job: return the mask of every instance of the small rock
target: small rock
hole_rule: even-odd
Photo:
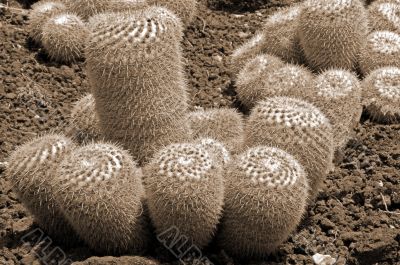
[[[336,259],[331,257],[330,255],[324,255],[319,253],[315,253],[317,254],[313,255],[313,260],[316,265],[332,265],[336,263]]]
[[[18,96],[14,93],[8,93],[4,96],[8,99],[14,99]]]

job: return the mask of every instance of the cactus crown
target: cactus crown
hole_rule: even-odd
[[[398,15],[400,11],[400,7],[399,3],[380,3],[377,8],[378,12],[379,12],[386,17],[386,19],[396,26],[400,25],[400,19],[399,15]]]
[[[123,158],[128,155],[111,145],[112,144],[99,143],[95,144],[90,144],[79,149],[61,163],[59,170],[59,177],[62,178],[62,181],[81,186],[87,185],[91,183],[96,183],[109,180],[115,177],[121,169],[123,165]]]
[[[218,141],[215,140],[210,138],[203,138],[199,140],[199,144],[207,150],[210,150],[215,153],[218,158],[220,158],[223,165],[227,164],[230,160],[230,155],[228,151],[223,144]]]
[[[303,169],[293,156],[280,149],[272,147],[259,146],[250,149],[238,157],[238,168],[243,172],[245,176],[249,177],[252,183],[266,185],[273,188],[281,188],[287,186],[294,185],[299,177],[305,174]]]
[[[23,173],[32,172],[46,162],[51,161],[63,155],[67,149],[67,147],[73,144],[71,140],[61,135],[54,134],[51,134],[36,138],[29,142],[19,147],[10,157],[10,167],[9,167],[13,174],[18,174]]]
[[[342,14],[341,12],[344,12],[351,7],[352,7],[355,0],[311,0],[306,2],[308,8],[313,12],[318,11],[319,15],[323,15]]]
[[[381,68],[371,73],[371,76],[374,76],[373,83],[374,87],[381,96],[386,98],[396,100],[400,100],[400,69],[396,67],[384,67],[386,68]]]
[[[257,78],[261,75],[269,68],[274,65],[283,63],[280,59],[274,56],[266,54],[262,54],[257,56],[253,59],[246,63],[242,70],[240,72],[238,76],[238,84],[239,84],[245,80],[249,81]]]
[[[263,120],[271,124],[281,124],[288,127],[320,127],[318,126],[329,124],[329,121],[321,111],[313,105],[307,102],[297,99],[286,97],[274,97],[267,100],[259,102],[257,106],[253,109],[255,116],[263,118]]]
[[[316,80],[316,84],[317,94],[322,97],[337,98],[344,97],[351,93],[354,89],[358,88],[358,81],[356,77],[349,72],[344,70],[340,70],[334,69],[336,70],[328,70],[322,73],[318,76]]]
[[[400,35],[394,32],[388,31],[375,31],[369,35],[368,42],[370,48],[375,52],[385,54],[391,54],[396,53],[400,51]]]
[[[83,27],[83,23],[80,19],[80,18],[75,15],[71,14],[64,13],[60,14],[59,14],[51,18],[50,19],[49,21],[57,25],[62,25],[66,26],[71,25],[77,25],[75,24],[82,25]]]
[[[263,79],[263,82],[269,87],[273,88],[275,93],[278,92],[282,92],[301,87],[305,87],[309,85],[313,77],[311,73],[304,67],[296,65],[290,64],[286,64],[288,65],[282,67],[277,70],[272,72],[268,77]],[[277,87],[276,84],[280,84]]]
[[[231,56],[234,57],[238,57],[250,49],[258,45],[263,42],[265,38],[265,34],[262,32],[258,32],[260,33],[257,33],[248,41],[244,44],[239,47],[240,48],[235,49]]]
[[[159,165],[159,173],[172,178],[176,178],[182,181],[200,181],[206,176],[208,171],[213,168],[213,161],[207,150],[199,145],[184,143],[180,144],[173,144],[162,150],[157,157],[156,164]]]
[[[300,14],[302,9],[300,5],[290,8],[286,8],[281,11],[275,12],[274,14],[267,18],[266,22],[267,26],[269,24],[275,24],[286,23],[286,22],[295,20]]]
[[[59,2],[43,1],[45,2],[41,1],[32,6],[32,12],[38,15],[50,12],[57,9],[62,9],[66,7],[61,3]]]

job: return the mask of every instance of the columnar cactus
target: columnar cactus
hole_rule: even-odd
[[[222,108],[220,109],[199,110],[188,113],[188,122],[194,138],[211,138],[221,142],[232,152],[238,152],[242,148],[244,131],[244,124],[242,115],[234,109],[230,108]]]
[[[169,145],[156,154],[151,162],[143,168],[148,207],[151,219],[155,227],[157,234],[161,234],[172,227],[176,227],[179,231],[181,235],[187,237],[190,243],[199,248],[201,248],[208,244],[212,238],[221,215],[224,195],[224,190],[222,173],[222,169],[217,162],[203,146],[196,144],[183,143]]]
[[[144,250],[149,237],[143,211],[142,201],[144,197],[144,190],[142,184],[142,173],[128,153],[110,144],[100,143],[94,143],[79,148],[70,153],[58,166],[52,185],[55,197],[65,216],[79,235],[94,251],[104,254],[138,253]]]
[[[262,71],[254,71],[249,67],[245,67],[240,73],[237,82],[236,91],[240,100],[247,108],[252,109],[257,102],[273,96],[281,96],[300,97],[309,91],[313,85],[314,76],[307,68],[300,66],[289,64],[282,67],[274,68]]]
[[[315,85],[309,94],[308,100],[323,111],[326,116],[330,119],[333,130],[333,141],[336,148],[341,148],[345,146],[351,135],[352,129],[360,120],[362,111],[361,98],[361,86],[356,76],[349,71],[336,69],[322,72],[317,78],[316,76]]]
[[[164,7],[170,10],[176,14],[181,20],[183,24],[185,27],[189,25],[191,23],[197,12],[197,0],[147,0],[148,4],[151,5],[155,5]]]
[[[218,236],[218,241],[222,248],[232,255],[249,258],[261,258],[275,251],[278,246],[285,241],[296,228],[304,214],[308,195],[309,187],[305,172],[302,167],[293,156],[278,148],[262,146],[258,146],[248,150],[232,161],[225,172],[226,184],[226,192],[224,210],[221,227]]]
[[[75,139],[80,143],[92,141],[100,139],[101,135],[99,128],[98,119],[96,115],[95,108],[95,102],[92,94],[88,94],[76,102],[71,112],[69,124],[66,130],[66,135],[67,135]]]
[[[188,102],[188,96],[181,53],[180,42],[182,38],[182,27],[178,18],[165,8],[157,7],[152,7],[136,12],[101,14],[91,18],[91,32],[87,46],[87,65],[86,69],[96,103],[96,111],[98,115],[101,131],[105,139],[121,143],[141,163],[150,158],[155,151],[168,144],[189,139],[189,129],[185,120]]]
[[[293,5],[295,6],[288,7],[276,12],[269,17],[268,17],[261,30],[257,32],[254,36],[242,45],[235,49],[230,58],[231,70],[236,75],[240,70],[243,64],[262,53],[270,54],[279,57],[287,62],[300,63],[302,59],[297,33],[298,20],[302,5]]]
[[[73,244],[76,240],[75,234],[72,228],[64,217],[51,192],[51,180],[55,177],[54,170],[63,158],[67,155],[75,148],[75,144],[68,138],[61,135],[53,134],[49,134],[34,139],[17,148],[8,158],[9,164],[5,174],[11,182],[20,200],[33,215],[36,222],[52,239],[67,244]]]
[[[347,69],[353,69],[365,45],[365,39],[368,32],[368,21],[365,8],[359,0],[309,0],[306,4],[301,13],[299,25],[299,39],[307,62],[310,67],[316,70],[321,70],[333,67]]]
[[[41,44],[42,38],[42,28],[45,22],[52,16],[58,13],[66,11],[66,7],[63,3],[56,1],[51,1],[43,0],[45,1],[40,1],[32,5],[32,9],[29,14],[29,35],[36,43]]]
[[[400,68],[394,67],[384,67],[375,70],[368,75],[364,80],[362,84],[363,86],[363,105],[366,106],[366,111],[371,120],[382,123],[400,123]]]
[[[308,177],[311,190],[310,195],[311,199],[315,198],[320,188],[325,177],[332,167],[333,151],[333,142],[332,127],[329,121],[326,117],[318,108],[311,104],[302,100],[284,97],[274,97],[258,103],[251,113],[246,125],[245,136],[245,146],[253,147],[259,145],[268,145],[280,148],[295,156],[296,159],[303,165]]]
[[[365,49],[364,55],[360,61],[360,68],[363,74],[366,75],[375,69],[386,66],[393,66],[400,67],[400,35],[394,32],[388,31],[376,31],[369,34],[367,40],[367,46]]]
[[[392,31],[400,34],[400,18],[399,14],[400,10],[400,2],[396,3],[387,1],[388,2],[381,2],[373,2],[368,8],[369,15],[370,21],[370,28],[374,31]]]
[[[75,15],[66,13],[59,13],[48,20],[44,25],[42,29],[42,40],[43,46],[50,58],[57,61],[69,63],[69,62],[73,62],[83,57],[84,45],[89,32],[85,25],[79,17]]]

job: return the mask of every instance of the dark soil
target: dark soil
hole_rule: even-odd
[[[338,259],[336,264],[400,264],[400,125],[377,125],[364,119],[356,129],[356,135],[349,143],[343,154],[343,160],[327,178],[325,189],[310,208],[297,232],[266,262],[248,262],[236,261],[211,245],[205,253],[214,264],[312,264],[312,256],[316,253],[326,254]],[[8,10],[0,7],[0,162],[4,161],[15,147],[33,137],[62,125],[68,117],[73,102],[89,91],[82,62],[70,65],[61,65],[50,61],[41,50],[27,39],[27,10],[29,4],[12,1]],[[252,35],[259,27],[264,17],[280,6],[291,1],[273,1],[268,4],[254,1],[254,5],[240,5],[241,10],[226,1],[221,5],[211,1],[209,7],[204,0],[200,6],[199,15],[188,29],[183,43],[191,94],[192,106],[215,107],[238,106],[229,70],[224,61],[231,51]],[[9,182],[4,177],[4,166],[0,163],[0,264],[41,264],[58,264],[48,262],[51,258],[62,260],[64,252],[74,262],[94,255],[84,246],[67,248],[54,242],[48,248],[43,242],[38,245],[34,238],[28,237],[37,231],[31,216],[19,202]],[[168,264],[180,264],[171,258],[160,245],[148,254]]]

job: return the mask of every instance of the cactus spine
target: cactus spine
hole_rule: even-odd
[[[322,70],[334,67],[334,68],[353,69],[358,60],[365,45],[365,40],[368,30],[368,21],[365,8],[359,0],[309,0],[306,4],[301,13],[299,25],[299,34],[300,44],[304,52],[305,58],[311,68],[318,70]]]
[[[225,173],[226,177],[226,194],[224,210],[218,241],[222,248],[232,255],[241,257],[262,258],[275,251],[278,246],[285,241],[298,225],[305,211],[309,187],[305,172],[302,167],[293,156],[278,148],[262,146],[258,146],[248,150],[230,163]]]
[[[394,67],[384,67],[375,70],[368,75],[364,80],[362,84],[363,88],[362,92],[363,94],[363,105],[366,106],[366,112],[369,116],[371,120],[382,123],[400,123],[400,68]]]
[[[67,63],[76,61],[83,57],[84,44],[89,32],[85,25],[78,16],[66,13],[59,13],[48,20],[44,25],[42,31],[42,40],[43,46],[49,55],[51,59],[58,61]]]
[[[222,169],[217,162],[203,146],[196,144],[188,144],[184,143],[170,145],[158,152],[150,163],[144,167],[144,180],[150,216],[155,227],[157,234],[161,234],[172,227],[176,227],[180,232],[180,234],[188,238],[189,242],[200,248],[208,244],[212,238],[221,215],[224,195],[224,190],[222,174]]]
[[[110,144],[98,143],[87,145],[79,148],[70,153],[61,163],[58,167],[52,185],[55,197],[66,217],[79,235],[94,251],[104,254],[138,253],[144,250],[149,236],[144,218],[142,201],[144,197],[144,190],[141,182],[142,173],[128,153]]]
[[[189,25],[192,21],[197,12],[197,0],[147,0],[149,5],[155,5],[164,7],[170,10],[176,14],[181,20],[183,24],[185,27]]]
[[[92,32],[87,45],[87,73],[93,90],[101,131],[105,139],[121,143],[128,149],[136,160],[143,162],[150,158],[155,151],[164,146],[174,142],[189,139],[188,128],[185,118],[188,102],[188,96],[183,67],[180,44],[182,37],[182,27],[178,18],[166,9],[157,6],[135,12],[112,14],[102,14],[92,18],[91,23]]]
[[[33,215],[35,220],[42,229],[53,239],[68,245],[73,244],[77,239],[72,228],[64,217],[51,191],[51,184],[52,180],[55,176],[54,172],[56,167],[64,157],[75,148],[74,143],[68,138],[61,135],[53,134],[49,134],[34,139],[17,148],[10,156],[8,160],[9,164],[6,171],[6,175],[10,180],[20,200]]]
[[[282,97],[274,97],[258,103],[251,113],[246,125],[245,136],[245,146],[253,147],[259,145],[268,145],[277,147],[282,149],[293,155],[303,166],[307,174],[310,186],[310,198],[314,199],[322,185],[324,179],[332,167],[333,149],[333,143],[332,128],[330,122],[320,110],[310,103],[297,99]]]

